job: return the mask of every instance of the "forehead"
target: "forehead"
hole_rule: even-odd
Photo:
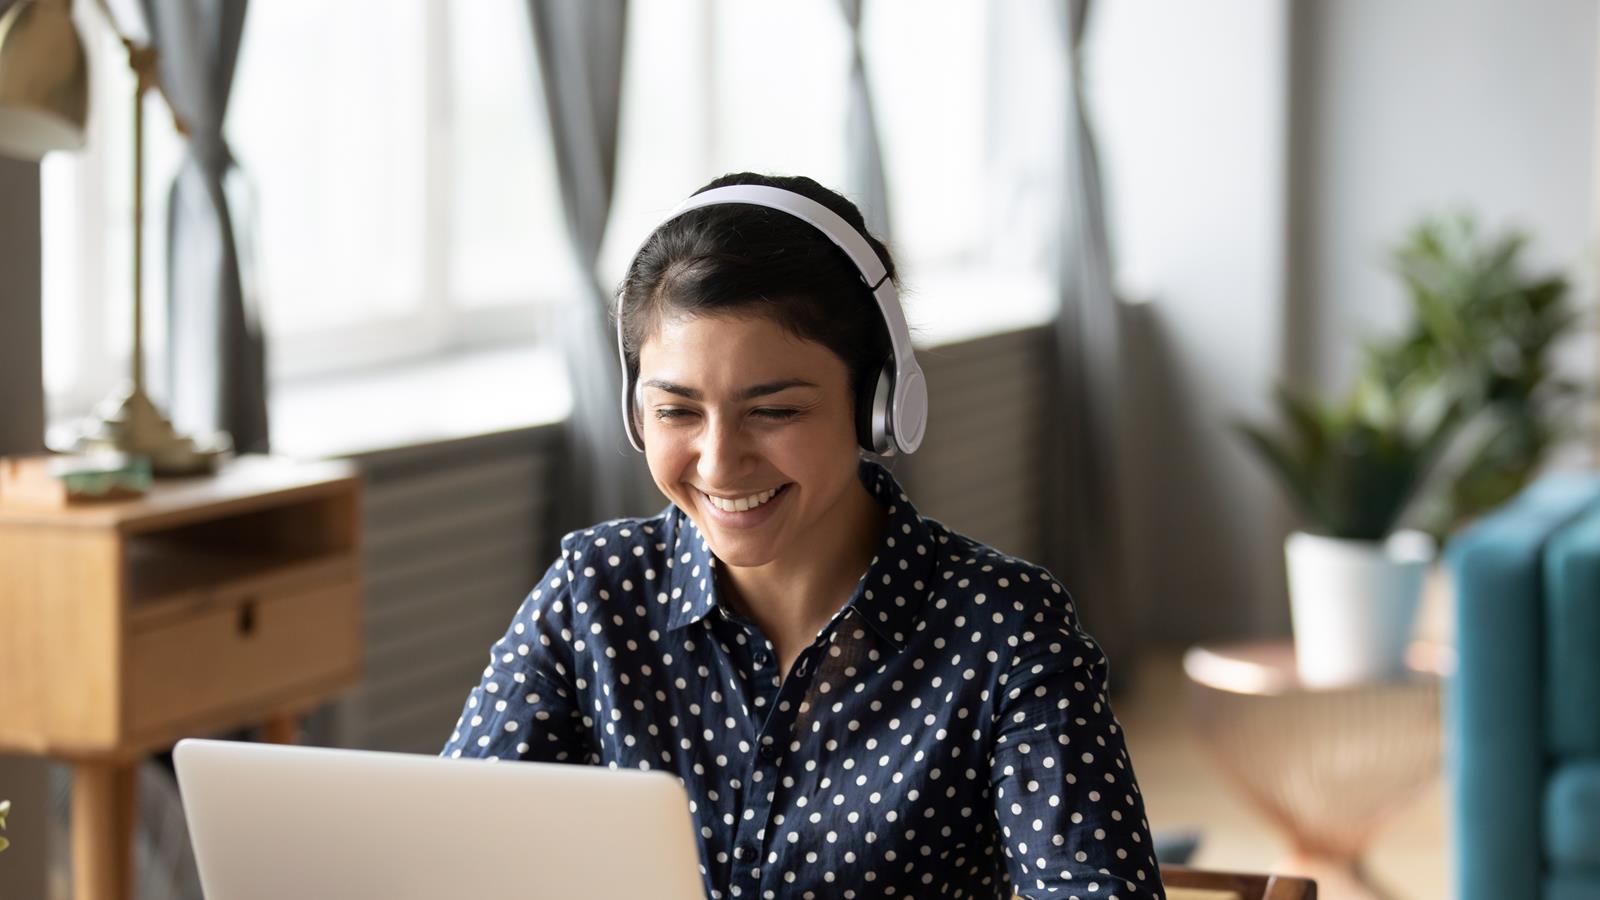
[[[644,340],[639,351],[640,379],[658,378],[710,390],[790,379],[808,380],[821,385],[848,378],[844,362],[822,344],[796,336],[772,319],[761,315],[674,315],[664,316]]]

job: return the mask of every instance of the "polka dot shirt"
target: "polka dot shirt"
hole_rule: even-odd
[[[671,504],[657,517],[614,520],[563,537],[561,556],[522,604],[473,690],[442,755],[565,762],[671,771],[688,789],[707,895],[712,898],[1012,897],[1145,898],[1163,896],[1140,791],[1105,689],[1107,662],[1098,645],[1080,629],[1070,596],[1047,571],[977,543],[918,513],[885,467],[863,458],[859,476],[889,514],[882,545],[848,600],[782,678],[771,642],[718,598],[713,570],[719,564],[690,518]]]

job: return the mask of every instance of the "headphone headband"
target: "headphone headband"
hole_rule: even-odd
[[[914,452],[921,442],[926,426],[927,396],[924,376],[914,356],[909,333],[896,288],[883,263],[864,236],[832,210],[810,198],[785,189],[762,185],[731,185],[703,191],[688,198],[660,222],[635,252],[635,259],[654,233],[667,223],[692,210],[720,204],[745,204],[775,209],[801,219],[818,230],[851,259],[878,306],[890,338],[893,358],[889,361],[890,391],[887,408],[876,412],[889,447],[878,452]],[[633,446],[642,451],[642,443],[635,432],[632,411],[632,383],[623,346],[621,297],[617,314],[619,360],[622,366],[623,386],[622,404],[626,431]]]

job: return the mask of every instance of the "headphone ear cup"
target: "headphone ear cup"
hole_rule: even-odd
[[[644,449],[643,428],[641,409],[639,402],[637,382],[630,377],[627,395],[627,405],[625,425],[634,447],[642,453]]]
[[[880,455],[888,455],[892,449],[888,422],[893,376],[893,363],[891,359],[878,370],[876,377],[864,380],[856,404],[856,430],[859,447],[869,452]]]

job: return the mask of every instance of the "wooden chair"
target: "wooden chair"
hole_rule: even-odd
[[[1308,879],[1284,875],[1224,872],[1163,865],[1160,869],[1169,900],[1290,900],[1316,900],[1317,892],[1316,883]]]
[[[1284,875],[1239,873],[1202,870],[1179,866],[1163,865],[1161,869],[1162,881],[1169,900],[1317,900],[1316,882],[1308,879]]]

